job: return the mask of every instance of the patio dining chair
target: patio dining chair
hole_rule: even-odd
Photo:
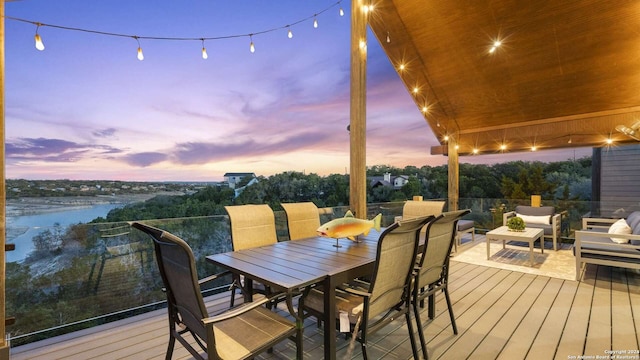
[[[428,355],[418,306],[424,306],[424,300],[428,297],[428,317],[433,320],[435,314],[435,295],[439,290],[444,293],[454,334],[458,333],[448,289],[449,260],[452,248],[456,239],[457,223],[462,216],[469,214],[469,209],[456,211],[446,212],[437,217],[426,225],[425,244],[422,253],[418,255],[417,268],[413,289],[412,304],[416,320],[424,359],[428,359]]]
[[[229,218],[231,231],[232,249],[235,251],[273,244],[277,243],[277,239],[274,214],[272,210],[268,205],[264,204],[254,205],[251,204],[247,205],[224,206]],[[239,274],[232,274],[232,277],[230,306],[233,307],[235,300],[235,290],[239,289],[245,298],[249,291],[248,284],[244,283]],[[268,295],[271,290],[261,284],[255,283],[252,287],[252,292]]]
[[[295,240],[317,236],[317,230],[320,226],[320,218],[317,206],[312,202],[301,202],[297,203],[281,203],[286,215],[289,235],[290,240]]]
[[[148,234],[153,240],[157,262],[165,290],[168,304],[169,329],[170,337],[165,359],[171,360],[176,339],[197,359],[242,359],[251,358],[271,348],[276,344],[288,338],[295,338],[298,358],[302,357],[302,327],[291,321],[261,306],[272,299],[264,298],[260,301],[251,302],[210,317],[203,300],[200,286],[206,282],[216,279],[216,275],[198,281],[194,256],[188,244],[177,236],[162,230],[135,221],[131,226]],[[200,350],[191,345],[190,337],[184,338],[188,332],[202,350]]]
[[[425,224],[432,220],[434,216],[429,216],[396,222],[385,229],[378,240],[376,258],[370,282],[354,280],[350,286],[336,289],[336,312],[338,320],[341,313],[346,313],[348,317],[350,328],[355,338],[361,345],[363,357],[367,359],[366,345],[368,337],[400,316],[404,314],[408,329],[414,358],[417,358],[417,348],[410,318],[410,306],[411,286],[419,242],[420,230]],[[300,317],[312,316],[323,318],[324,300],[324,293],[318,289],[314,289],[300,297],[299,301]]]

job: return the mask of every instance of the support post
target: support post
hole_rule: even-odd
[[[457,142],[457,138],[451,136],[448,145],[448,211],[454,211],[458,210],[459,192],[459,161],[458,152],[456,148]]]
[[[366,202],[366,88],[367,34],[366,30],[367,22],[367,14],[364,10],[364,0],[352,0],[351,5],[351,64],[350,89],[350,208],[357,218],[367,219]]]

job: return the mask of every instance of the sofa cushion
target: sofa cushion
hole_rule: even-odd
[[[637,258],[639,250],[631,248],[622,248],[608,238],[604,237],[586,235],[582,237],[581,250],[581,256],[584,258],[593,258],[619,261],[624,262],[640,263],[640,258]],[[574,246],[573,251],[575,256],[576,247]]]
[[[626,218],[627,223],[631,229],[635,229],[638,224],[639,226],[640,222],[640,211],[634,211],[628,215],[627,220]]]
[[[457,231],[461,231],[468,230],[474,227],[474,221],[472,220],[459,220],[457,226]]]
[[[542,215],[538,216],[534,215],[527,215],[521,214],[516,212],[516,216],[517,216],[523,219],[526,225],[533,224],[550,224],[550,220],[551,216],[549,215]]]
[[[552,206],[547,206],[535,207],[523,205],[519,205],[514,208],[516,213],[526,215],[532,216],[555,215],[555,208]]]
[[[631,234],[632,230],[627,223],[625,219],[620,219],[611,225],[608,231],[609,234],[627,234],[625,235]],[[617,243],[627,243],[629,242],[628,238],[620,237],[611,237],[611,240]]]

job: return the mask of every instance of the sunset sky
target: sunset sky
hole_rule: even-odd
[[[109,1],[27,0],[5,3],[5,16],[46,24],[38,28],[46,49],[41,52],[34,47],[35,24],[5,18],[6,48],[5,110],[6,122],[6,177],[34,179],[102,179],[148,181],[219,181],[225,172],[251,172],[266,176],[290,170],[323,175],[347,172],[349,165],[349,64],[350,2],[333,0],[157,1],[113,0]],[[367,165],[417,166],[446,164],[446,158],[428,153],[438,143],[375,38],[370,33],[368,51]],[[481,163],[517,160],[563,160],[592,154],[590,149],[463,157],[460,162]],[[202,40],[147,39],[143,37],[176,38],[223,38],[204,41],[209,59],[202,59]],[[133,36],[138,36],[145,60],[136,59],[138,43]],[[257,51],[249,52],[250,34]],[[294,36],[287,37],[288,23]],[[95,31],[127,36],[104,35]],[[338,15],[342,6],[345,16]],[[314,28],[314,15],[319,24]]]

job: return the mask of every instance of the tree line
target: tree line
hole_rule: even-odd
[[[259,175],[257,183],[247,186],[236,198],[234,190],[223,186],[208,186],[191,195],[177,196],[158,196],[145,202],[132,204],[112,211],[104,218],[97,218],[92,222],[109,222],[166,218],[225,215],[224,205],[259,204],[268,204],[275,210],[280,210],[280,203],[287,202],[312,201],[319,207],[345,206],[349,204],[349,175],[335,174],[324,176],[291,171],[277,174],[267,177]],[[587,201],[591,199],[591,157],[575,160],[546,163],[537,161],[533,162],[517,161],[490,165],[480,164],[459,164],[459,198],[516,199],[528,199],[531,194],[540,194],[543,199],[578,200]],[[373,186],[371,181],[367,187],[367,203],[373,203],[403,201],[419,195],[426,199],[443,199],[448,197],[448,165],[398,168],[386,165],[376,165],[367,169],[367,177],[371,179],[388,173],[394,176],[405,175],[409,180],[400,188],[385,186]]]

